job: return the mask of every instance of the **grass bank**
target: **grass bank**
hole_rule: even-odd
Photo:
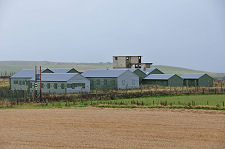
[[[69,102],[69,101],[52,102],[44,103],[23,103],[13,104],[5,102],[5,103],[0,105],[0,109],[8,109],[12,108],[21,109],[33,109],[54,108],[61,108],[82,107],[91,106],[95,107],[104,108],[165,108],[176,109],[180,108],[191,109],[196,109],[217,110],[225,110],[225,94],[218,94],[213,95],[190,95],[168,96],[149,97],[137,98],[124,99],[108,100],[87,100],[89,101],[82,100]]]

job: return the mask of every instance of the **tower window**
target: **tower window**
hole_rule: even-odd
[[[129,60],[129,57],[127,55],[126,60]]]
[[[139,58],[139,63],[141,63],[141,57],[137,57]]]
[[[115,60],[118,60],[118,57],[115,57]]]

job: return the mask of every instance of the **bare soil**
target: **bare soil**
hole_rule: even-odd
[[[127,149],[131,149],[135,148],[147,149],[151,148],[156,149],[168,148],[173,149],[225,149],[225,111],[188,110],[180,109],[175,110],[163,109],[111,109],[89,108],[76,108],[72,109],[28,109],[24,110],[18,109],[0,110],[0,149],[75,149],[83,148],[110,149],[118,148]]]

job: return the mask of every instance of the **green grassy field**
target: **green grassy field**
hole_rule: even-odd
[[[82,101],[78,101],[68,102],[64,101],[58,102],[50,102],[46,105],[45,103],[25,103],[21,104],[18,106],[7,104],[0,106],[1,109],[14,108],[24,109],[41,108],[68,108],[80,106],[82,107],[84,106],[103,107],[108,108],[106,107],[121,108],[136,108],[134,107],[141,108],[178,108],[199,109],[206,109],[221,110],[225,110],[225,94],[219,94],[215,95],[191,95],[169,96],[152,97],[136,98],[127,99],[105,100],[100,100]]]
[[[162,103],[168,102],[167,103],[168,105],[172,104],[173,105],[186,105],[194,103],[197,107],[197,105],[204,106],[206,105],[213,106],[221,105],[222,106],[225,101],[225,95],[223,94],[219,95],[190,95],[172,96],[168,96],[150,97],[136,98],[126,99],[108,100],[88,101],[78,102],[77,104],[85,105],[89,104],[87,105],[94,104],[92,105],[99,104],[113,104],[117,105],[121,104],[128,105],[132,105],[132,101],[134,103],[140,102],[138,103],[141,104],[148,106],[155,105],[159,105]]]

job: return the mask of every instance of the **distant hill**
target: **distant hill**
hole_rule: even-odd
[[[77,70],[82,72],[86,70],[87,69],[106,68],[112,68],[112,63],[69,63],[59,62],[39,61],[0,61],[0,75],[3,74],[7,73],[8,74],[17,72],[22,69],[27,68],[34,68],[35,64],[37,66],[41,66],[45,68],[66,68],[71,67],[77,69]],[[169,66],[159,65],[154,65],[151,67],[157,68],[163,72],[166,73],[174,73],[180,75],[178,74],[191,73],[206,73],[213,77],[217,79],[225,79],[225,73],[214,73],[196,70],[189,69],[185,68]]]
[[[74,68],[81,72],[86,70],[87,69],[104,68],[112,68],[112,64],[110,63],[71,63],[57,62],[39,61],[0,61],[0,76],[1,74],[2,73],[6,73],[17,72],[22,69],[25,69],[34,68],[36,64],[36,66],[41,66],[44,68]]]

